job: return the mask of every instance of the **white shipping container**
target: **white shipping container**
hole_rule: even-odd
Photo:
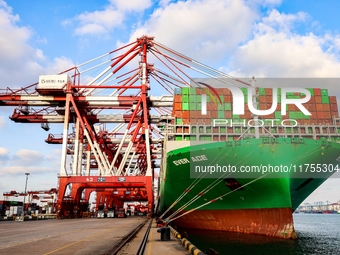
[[[10,212],[12,215],[17,213],[17,206],[10,206]]]
[[[57,89],[61,90],[62,89],[68,84],[72,83],[71,80],[71,78],[66,74],[61,74],[59,75],[40,75],[39,78],[39,83],[37,89]]]

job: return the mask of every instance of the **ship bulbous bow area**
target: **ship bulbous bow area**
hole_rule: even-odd
[[[287,239],[297,239],[297,235],[294,226],[291,208],[271,208],[267,209],[218,210],[201,210],[198,212],[194,212],[189,215],[187,215],[175,220],[173,224],[182,228],[190,228],[219,231],[225,231],[249,234],[257,234]]]

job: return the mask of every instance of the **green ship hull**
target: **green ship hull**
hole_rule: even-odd
[[[186,146],[176,149],[169,149],[163,162],[159,198],[159,213],[166,213],[163,218],[179,227],[231,231],[245,233],[261,234],[283,238],[296,238],[295,234],[292,213],[300,204],[304,200],[331,175],[338,171],[340,144],[333,142],[300,138],[267,138],[257,139],[253,138],[238,141],[195,144],[191,143]],[[181,142],[172,141],[172,147],[180,146]],[[254,172],[240,172],[243,168],[249,171],[252,167]],[[229,170],[225,167],[223,172],[222,166],[229,166]],[[208,166],[215,166],[214,170]],[[255,169],[261,169],[257,173]]]

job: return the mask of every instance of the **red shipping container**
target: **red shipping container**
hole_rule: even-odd
[[[337,101],[335,96],[329,96],[330,103],[333,104],[337,104]]]
[[[331,113],[332,112],[323,112],[323,115],[325,119],[331,119],[332,118]]]
[[[231,96],[229,95],[225,95],[224,98],[224,102],[229,103],[227,102],[231,102]]]
[[[229,89],[225,88],[223,88],[223,95],[231,95],[231,93]]]
[[[266,103],[272,103],[273,99],[272,101],[272,96],[271,95],[267,95],[265,96],[266,100]]]
[[[320,103],[316,104],[315,103],[316,109],[317,112],[322,112],[323,110],[323,105]]]
[[[188,111],[182,111],[182,118],[189,119],[190,117],[190,112]]]
[[[190,120],[188,119],[183,118],[183,120],[182,118],[183,124],[187,125],[190,124]]]
[[[309,99],[308,103],[315,103],[315,97],[313,96],[311,96],[310,101]]]
[[[265,94],[268,95],[272,95],[272,89],[270,88],[265,88]]]
[[[313,103],[309,103],[308,106],[308,108],[306,108],[310,111],[316,111],[316,105]]]
[[[331,111],[338,111],[338,109],[337,104],[332,103],[331,105],[330,103],[330,107]]]
[[[174,109],[175,111],[182,110],[182,103],[174,103]]]
[[[225,118],[229,118],[228,119],[232,118],[232,112],[230,111],[225,111]]]
[[[224,88],[215,88],[217,93],[220,95],[223,95],[223,92]]]
[[[321,105],[322,101],[322,97],[320,96],[315,96],[315,103],[319,104],[320,103]]]
[[[194,111],[189,111],[189,117],[192,118],[197,118],[197,112],[196,114],[197,111],[192,110]]]
[[[174,97],[174,102],[177,103],[182,103],[182,96],[181,95],[177,95],[177,93]]]
[[[251,119],[252,117],[252,113],[250,111],[246,111],[248,112],[245,112],[245,115],[246,119]]]
[[[333,118],[338,118],[339,116],[338,112],[331,112],[332,119]]]
[[[330,105],[328,104],[322,104],[323,108],[323,111],[326,112],[330,112],[331,108],[330,110]]]
[[[216,111],[211,111],[210,113],[210,117],[215,119],[218,118],[218,112]]]
[[[316,115],[318,119],[324,119],[324,113],[322,112],[317,112],[317,115]]]
[[[294,106],[293,104],[289,104],[288,107],[288,111],[296,111],[296,107],[294,103]]]
[[[208,102],[207,105],[207,110],[210,111],[208,110],[212,110],[216,111],[217,109],[217,105],[213,102]]]
[[[314,95],[319,96],[321,95],[321,89],[319,88],[314,88]]]
[[[175,115],[174,116],[178,118],[182,118],[183,117],[182,112],[183,111],[175,111]]]
[[[259,102],[262,103],[266,103],[266,96],[259,96]]]
[[[260,103],[259,107],[261,111],[262,110],[267,110],[268,108],[266,103]]]

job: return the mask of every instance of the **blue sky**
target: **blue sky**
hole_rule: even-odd
[[[221,0],[179,1],[162,0],[158,1],[142,0],[53,1],[36,0],[32,1],[0,0],[0,75],[1,79],[0,88],[17,88],[29,85],[37,81],[40,74],[53,74],[98,56],[134,40],[141,35],[154,35],[157,41],[196,60],[237,77],[270,77],[281,78],[302,77],[319,78],[339,78],[340,62],[339,54],[340,44],[339,17],[338,13],[340,2],[307,0],[292,1],[270,0]],[[61,145],[48,145],[44,141],[49,133],[60,134],[62,130],[61,125],[52,125],[49,132],[42,130],[38,124],[14,124],[8,117],[13,112],[13,108],[0,107],[0,200],[3,192],[12,190],[23,191],[25,183],[24,172],[30,172],[28,190],[56,188],[60,162]],[[334,202],[340,200],[340,179],[331,178],[308,198],[309,202],[328,200]],[[338,87],[331,87],[332,93],[340,95]]]

